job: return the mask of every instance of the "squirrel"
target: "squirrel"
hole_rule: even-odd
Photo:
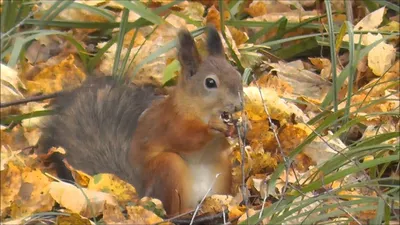
[[[87,79],[81,86],[56,98],[54,106],[55,114],[51,116],[42,129],[42,136],[39,144],[42,152],[54,147],[62,147],[67,151],[63,156],[71,166],[88,174],[111,173],[133,185],[140,196],[148,196],[160,199],[168,215],[172,216],[194,209],[212,185],[212,190],[209,194],[231,194],[231,165],[228,157],[230,145],[227,138],[231,133],[232,124],[226,123],[226,115],[231,115],[243,109],[241,98],[243,87],[240,73],[225,58],[222,42],[218,32],[213,26],[208,25],[206,43],[208,55],[202,60],[192,36],[185,28],[178,31],[178,50],[177,57],[182,68],[177,83],[167,95],[158,92],[157,88],[151,85],[121,84],[109,76],[99,78]],[[58,175],[63,174],[62,169],[57,169]]]

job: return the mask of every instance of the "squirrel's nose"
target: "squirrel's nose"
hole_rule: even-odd
[[[233,113],[238,112],[243,110],[243,104],[240,103],[242,102],[237,102],[239,103],[234,103],[230,104],[226,107],[226,111],[231,112],[229,113]]]
[[[234,112],[238,112],[243,110],[243,104],[240,103],[234,106]]]

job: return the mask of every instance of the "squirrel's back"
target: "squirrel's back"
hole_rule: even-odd
[[[99,173],[112,173],[129,182],[134,183],[136,174],[132,167],[128,164],[127,157],[128,152],[131,147],[131,142],[132,136],[137,126],[138,119],[143,111],[147,109],[153,100],[162,97],[157,95],[155,87],[149,85],[147,86],[124,85],[110,77],[103,77],[94,79],[90,78],[80,87],[74,90],[61,95],[55,100],[55,114],[45,124],[40,146],[45,153],[50,148],[60,146],[67,150],[66,159],[74,168],[85,172],[92,175]]]

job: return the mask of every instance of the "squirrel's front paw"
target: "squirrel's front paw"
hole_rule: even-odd
[[[227,137],[232,137],[237,135],[236,129],[234,124],[230,121],[231,117],[227,114],[223,114],[221,115],[217,115],[212,117],[209,122],[209,128],[212,133],[221,133],[225,135]]]

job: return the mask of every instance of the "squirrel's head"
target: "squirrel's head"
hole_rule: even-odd
[[[186,99],[185,104],[194,110],[203,114],[204,119],[208,120],[209,116],[213,114],[232,113],[242,110],[241,96],[243,95],[243,87],[240,73],[226,60],[223,47],[219,33],[213,26],[207,26],[207,48],[208,54],[206,58],[201,59],[193,38],[187,30],[181,30],[178,35],[178,58],[181,65],[181,75],[178,84],[179,93],[186,96],[179,96],[179,99]]]

